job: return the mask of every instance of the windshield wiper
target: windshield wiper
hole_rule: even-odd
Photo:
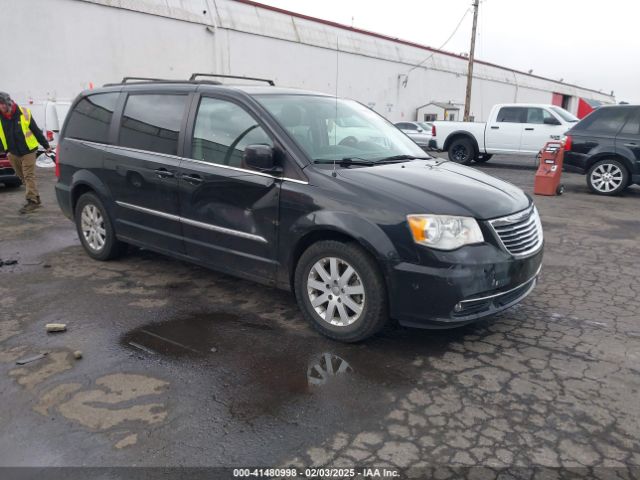
[[[334,163],[342,165],[363,165],[372,166],[376,164],[377,162],[356,157],[345,157],[341,159],[318,159],[314,160],[314,164],[332,164]]]
[[[425,160],[433,157],[428,156],[422,157],[418,157],[411,155],[401,154],[403,155],[397,155],[383,158],[375,162],[378,164],[387,163],[391,163],[400,161],[411,160],[417,160],[415,159]]]

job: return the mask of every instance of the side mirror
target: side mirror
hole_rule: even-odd
[[[418,133],[422,133],[424,130],[422,128],[418,127],[417,130]]]
[[[544,117],[543,123],[547,125],[561,125],[561,123],[556,119],[552,117],[546,117],[545,119]]]
[[[254,170],[267,173],[279,170],[279,168],[275,165],[273,148],[267,145],[257,144],[252,145],[248,145],[244,150],[241,163],[242,168]]]

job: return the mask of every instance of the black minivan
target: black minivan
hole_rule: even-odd
[[[513,185],[464,166],[431,157],[392,124],[360,103],[318,93],[264,86],[230,86],[193,77],[188,81],[126,80],[81,94],[74,102],[61,133],[58,149],[56,196],[64,214],[75,221],[80,240],[90,257],[105,261],[123,253],[127,244],[143,247],[267,285],[294,291],[302,314],[324,335],[345,342],[359,341],[378,332],[391,318],[406,326],[444,328],[463,325],[517,304],[534,289],[541,266],[544,245],[541,224],[531,198]]]

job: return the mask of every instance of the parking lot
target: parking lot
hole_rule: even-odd
[[[0,411],[0,464],[4,466],[119,466],[259,466],[366,465],[421,468],[443,466],[548,466],[629,468],[640,465],[640,287],[638,283],[640,187],[629,188],[622,197],[599,197],[589,193],[582,175],[565,174],[566,193],[559,197],[535,197],[545,231],[545,255],[540,284],[524,302],[492,319],[456,330],[428,331],[394,328],[362,344],[346,345],[323,338],[304,322],[292,295],[134,248],[121,260],[105,263],[93,261],[82,250],[73,224],[60,213],[53,194],[54,170],[37,170],[45,207],[30,216],[17,214],[25,191],[0,188],[0,259],[18,262],[0,267],[0,390],[4,406]],[[534,160],[515,158],[495,158],[478,168],[512,182],[533,196]],[[66,333],[46,334],[45,323],[67,323]],[[18,367],[15,360],[46,352],[46,357]]]

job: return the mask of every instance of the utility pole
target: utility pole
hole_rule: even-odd
[[[470,106],[472,86],[473,70],[474,57],[476,34],[478,12],[479,4],[479,0],[474,0],[473,6],[474,10],[471,43],[468,64],[468,70],[466,92],[463,121],[469,121]]]

